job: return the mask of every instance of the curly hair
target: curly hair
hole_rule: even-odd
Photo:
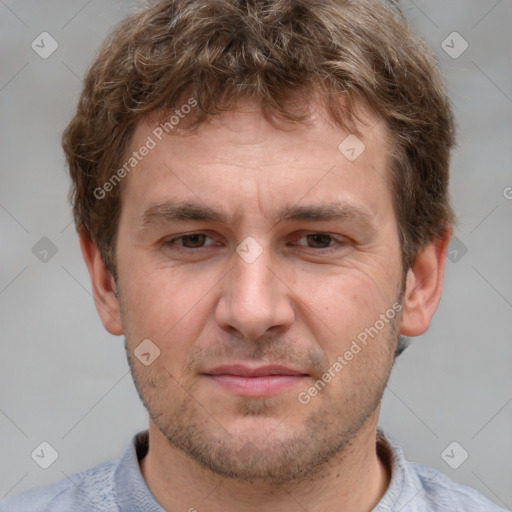
[[[125,160],[135,128],[142,119],[150,115],[167,116],[192,98],[194,102],[193,115],[187,115],[187,123],[180,123],[180,130],[195,130],[209,117],[237,108],[241,101],[248,99],[258,105],[267,120],[277,117],[293,122],[306,122],[310,103],[318,100],[333,122],[356,133],[354,119],[357,105],[365,105],[385,123],[390,142],[389,178],[401,241],[401,252],[404,271],[411,267],[419,248],[442,237],[451,227],[454,217],[448,196],[449,160],[455,137],[454,120],[450,103],[432,52],[420,38],[412,33],[402,13],[395,3],[382,0],[163,0],[149,4],[123,21],[105,41],[86,77],[76,113],[63,134],[63,146],[72,180],[70,195],[77,230],[84,228],[97,246],[107,268],[116,277],[115,247],[123,187],[113,187],[99,199],[96,190],[108,181]]]

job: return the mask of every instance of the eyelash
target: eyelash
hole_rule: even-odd
[[[329,237],[329,241],[333,243],[325,247],[309,247],[309,246],[300,244],[299,247],[305,247],[308,249],[313,249],[317,251],[328,252],[339,249],[335,246],[338,245],[345,246],[347,241],[337,239],[334,236],[327,233],[319,232],[308,232],[297,239],[300,240],[309,236],[319,235]],[[202,236],[211,239],[207,234],[199,232],[195,232],[180,236],[164,242],[164,246],[173,248],[173,250],[191,252],[216,244],[201,245],[203,246],[193,248],[181,246],[175,242],[189,237]]]

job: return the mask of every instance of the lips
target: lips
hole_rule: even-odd
[[[228,392],[236,395],[248,397],[268,397],[283,393],[294,387],[308,377],[308,374],[301,371],[279,365],[271,365],[256,367],[238,364],[215,367],[204,372],[203,375],[214,383]]]
[[[276,375],[307,375],[303,372],[279,365],[272,365],[257,367],[251,367],[240,364],[236,364],[234,365],[227,365],[216,367],[203,373],[211,375],[232,375],[250,378],[253,377],[258,377]]]

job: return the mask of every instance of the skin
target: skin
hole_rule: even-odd
[[[336,510],[342,502],[344,512],[371,510],[382,497],[390,481],[389,469],[376,453],[376,430],[382,394],[392,366],[399,333],[414,337],[426,331],[440,299],[449,235],[419,250],[414,266],[404,275],[401,264],[398,228],[387,178],[388,137],[384,125],[361,108],[360,138],[367,148],[351,163],[337,148],[349,133],[329,122],[322,108],[313,109],[309,124],[272,126],[255,107],[248,107],[210,119],[195,135],[166,135],[123,181],[122,207],[116,252],[117,284],[106,269],[95,243],[80,231],[81,248],[90,273],[96,305],[105,328],[114,335],[124,335],[128,357],[139,394],[149,412],[149,452],[139,465],[150,490],[165,510],[196,510],[284,511],[302,509],[318,511]],[[280,364],[302,372],[286,390],[271,396],[239,396],[204,373],[216,366],[235,363],[252,366]],[[309,389],[349,348],[359,333],[371,326],[398,301],[403,311],[378,332],[308,404],[299,403],[298,394]],[[226,220],[161,220],[143,224],[143,213],[151,206],[171,201],[207,206],[224,212]],[[327,204],[343,204],[364,213],[326,220],[305,219],[276,221],[277,208]],[[133,355],[138,345],[148,337],[161,353],[148,367]],[[254,237],[262,253],[249,264],[235,250],[246,237]],[[131,143],[132,150],[140,147],[155,127],[155,118],[140,123]],[[196,233],[207,237],[178,238]]]

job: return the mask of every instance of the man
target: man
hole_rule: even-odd
[[[74,216],[99,315],[108,332],[124,336],[127,355],[139,395],[150,415],[149,430],[136,435],[119,461],[108,462],[53,485],[18,495],[0,505],[1,511],[222,511],[391,511],[502,511],[476,491],[453,482],[435,470],[406,461],[400,448],[378,428],[379,405],[395,358],[405,347],[401,337],[418,336],[427,330],[440,299],[447,248],[452,231],[453,214],[447,198],[449,155],[454,142],[453,119],[448,99],[429,50],[408,28],[396,6],[379,0],[317,1],[165,0],[127,18],[107,40],[87,76],[77,112],[64,134],[63,143],[71,175]]]

